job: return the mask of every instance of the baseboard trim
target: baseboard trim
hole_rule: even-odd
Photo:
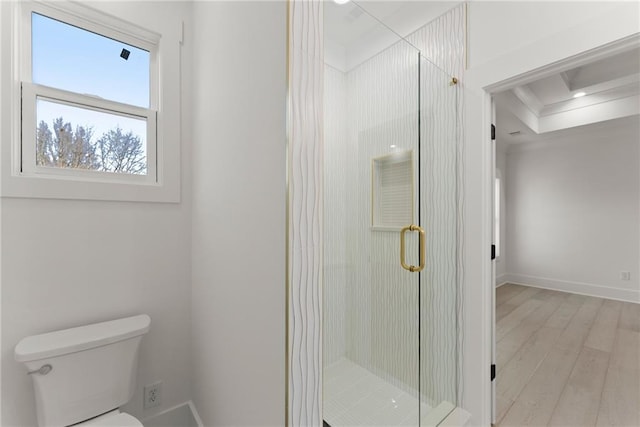
[[[153,425],[155,420],[159,419],[168,414],[172,412],[181,410],[182,408],[186,406],[190,412],[190,414],[193,419],[198,427],[205,427],[197,411],[195,406],[191,400],[181,403],[151,416],[142,420],[144,425]]]
[[[607,287],[593,284],[569,281],[525,275],[508,273],[504,277],[506,282],[516,284],[546,289],[566,292],[628,302],[640,303],[640,290],[623,289]]]
[[[506,284],[510,282],[507,279],[507,274],[505,273],[496,277],[495,283],[496,287],[497,288]]]
[[[193,401],[189,400],[187,403],[191,411],[191,413],[195,420],[198,426],[199,427],[204,427],[204,425],[201,419]]]

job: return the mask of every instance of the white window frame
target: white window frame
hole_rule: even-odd
[[[41,175],[45,177],[75,179],[106,182],[127,182],[141,184],[153,184],[157,183],[156,164],[156,112],[152,110],[106,100],[26,82],[22,82],[22,116],[21,173],[25,175]],[[106,172],[91,170],[40,166],[36,164],[36,142],[37,126],[36,103],[39,98],[61,104],[127,117],[145,120],[147,124],[146,147],[146,157],[147,169],[145,175]]]
[[[65,1],[53,2],[25,1],[0,4],[0,23],[2,28],[2,51],[6,52],[8,42],[13,54],[9,61],[10,67],[0,61],[0,93],[2,97],[2,110],[6,107],[5,95],[9,94],[11,115],[3,113],[0,131],[2,150],[0,196],[13,197],[161,202],[180,202],[180,40],[178,32],[156,27],[157,32],[144,28],[80,3]],[[150,52],[149,109],[32,83],[31,52],[31,31],[32,13],[36,13],[124,43]],[[92,171],[69,168],[36,166],[36,102],[38,98],[82,108],[146,120],[147,124],[146,146],[147,166],[146,175]],[[9,123],[11,130],[2,129]]]

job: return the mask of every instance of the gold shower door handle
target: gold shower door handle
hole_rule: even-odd
[[[418,272],[424,269],[425,265],[425,231],[420,226],[414,225],[408,225],[410,226],[403,227],[400,232],[400,261],[403,268],[411,272]],[[405,261],[405,233],[408,231],[415,231],[419,232],[419,256],[420,264],[419,266],[407,265]]]

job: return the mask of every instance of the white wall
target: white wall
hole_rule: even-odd
[[[491,222],[490,187],[490,155],[489,148],[490,102],[483,89],[533,70],[637,33],[640,29],[638,20],[639,6],[636,2],[501,2],[480,1],[469,3],[468,33],[469,63],[463,84],[465,101],[465,178],[464,299],[464,348],[463,375],[464,383],[463,406],[472,413],[471,425],[488,425],[490,414],[490,382],[489,375],[491,339],[491,294],[492,290],[490,256]]]
[[[496,167],[500,172],[501,176],[500,195],[500,244],[500,253],[496,260],[496,286],[503,284],[506,278],[509,253],[507,245],[507,207],[508,203],[506,199],[507,195],[506,190],[508,184],[506,179],[507,163],[507,147],[496,140]]]
[[[583,128],[577,135],[511,147],[508,156],[507,180],[509,258],[508,265],[509,281],[598,296],[640,302],[639,280],[640,190],[640,131],[637,117],[617,120],[603,128]],[[620,281],[620,271],[630,271],[631,281]]]
[[[240,425],[283,426],[285,414],[285,261],[286,155],[285,151],[286,65],[286,2],[195,2],[194,7],[194,26],[188,37],[192,40],[195,52],[192,79],[194,91],[193,140],[193,314],[193,352],[192,375],[194,400],[205,425]]]
[[[134,203],[2,198],[1,203],[0,244],[2,296],[2,426],[36,426],[34,392],[24,367],[14,361],[13,350],[20,339],[26,336],[67,327],[147,312],[152,318],[151,329],[142,342],[136,393],[125,409],[140,419],[190,399],[189,369],[191,358],[190,337],[190,261],[191,243],[190,176],[182,178],[182,203],[171,204]],[[183,18],[187,17],[190,6],[186,3],[162,3],[161,8],[153,3],[99,2],[91,4],[124,19],[161,33],[178,29]],[[147,411],[142,410],[142,386],[159,380],[163,381],[163,406]],[[190,145],[187,126],[182,136],[182,169],[188,172],[190,161]],[[183,58],[183,70],[188,70],[188,58]],[[2,121],[6,118],[7,111],[2,111]],[[4,59],[9,53],[3,50]]]
[[[518,50],[545,37],[565,30],[585,21],[602,16],[606,13],[619,8],[623,2],[615,1],[555,1],[551,2],[529,1],[470,1],[469,6],[470,19],[469,26],[469,67],[476,67],[506,53]]]

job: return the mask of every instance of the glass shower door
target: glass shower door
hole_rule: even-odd
[[[420,61],[420,223],[426,234],[426,267],[420,274],[420,390],[422,406],[421,425],[436,425],[454,409],[458,402],[459,348],[458,302],[459,290],[459,224],[461,220],[459,197],[459,164],[461,152],[458,117],[458,81],[421,56]]]
[[[323,417],[330,426],[419,425],[420,404],[419,393],[419,273],[405,270],[400,263],[400,229],[419,222],[418,162],[419,158],[419,58],[417,49],[399,37],[353,2],[342,5],[325,2],[324,135],[324,245],[323,296]],[[405,264],[419,266],[419,233],[408,230],[405,234]]]
[[[360,425],[371,426],[438,425],[458,403],[458,318],[458,162],[457,85],[451,85],[452,78],[421,56],[417,48],[400,37],[353,2],[342,5],[325,2],[324,135],[323,404],[324,421],[332,427]]]

